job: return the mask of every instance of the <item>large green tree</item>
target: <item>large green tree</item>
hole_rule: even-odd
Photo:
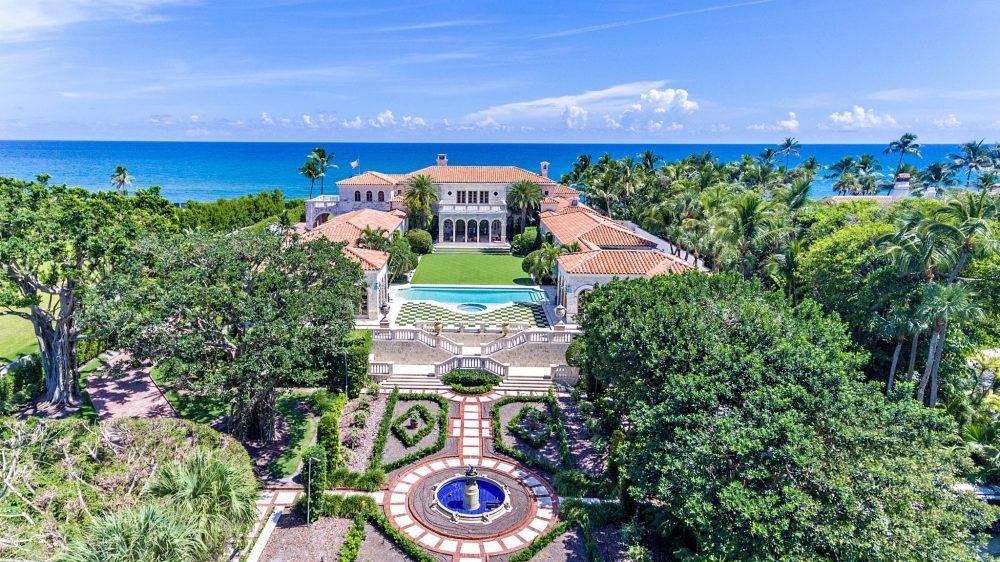
[[[315,385],[334,368],[352,325],[355,305],[361,299],[362,279],[359,267],[343,255],[342,246],[320,239],[300,244],[266,232],[239,231],[228,234],[202,233],[145,241],[94,293],[94,303],[88,311],[113,344],[132,352],[134,358],[157,361],[164,374],[197,391],[214,393],[231,400],[228,430],[241,439],[274,437],[276,387],[279,383]]]
[[[794,308],[785,297],[732,275],[688,274],[611,282],[589,294],[584,314],[586,370],[597,377],[599,409],[608,426],[626,432],[613,459],[620,463],[627,495],[656,514],[655,521],[679,558],[694,560],[978,560],[979,535],[992,521],[993,509],[955,488],[969,458],[952,447],[956,426],[942,413],[923,408],[902,391],[886,398],[880,384],[865,382],[860,369],[866,355],[853,347],[844,325],[808,299]]]
[[[432,204],[439,202],[438,190],[433,184],[433,179],[429,175],[419,174],[409,179],[404,196],[404,200],[411,219],[413,228],[426,229],[432,215]]]
[[[8,178],[0,178],[0,315],[16,315],[31,321],[37,338],[45,376],[46,391],[43,399],[58,407],[78,404],[80,400],[76,350],[79,342],[92,336],[81,321],[82,295],[111,272],[130,244],[143,232],[171,230],[175,222],[173,205],[159,195],[158,189],[138,190],[133,197],[114,192],[91,192],[84,189],[25,182]]]

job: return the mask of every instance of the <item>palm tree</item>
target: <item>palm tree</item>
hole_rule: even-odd
[[[991,170],[988,170],[978,175],[975,185],[977,189],[983,192],[989,192],[1000,184],[1000,178],[997,173]]]
[[[328,168],[336,169],[339,167],[328,162],[334,158],[334,153],[331,152],[328,156],[324,147],[316,147],[308,156],[307,158],[315,162],[319,172],[318,176],[321,182],[320,195],[324,195],[324,179]]]
[[[974,293],[961,284],[952,284],[930,283],[925,289],[920,310],[923,318],[931,328],[932,332],[924,374],[918,387],[917,398],[922,404],[928,381],[930,381],[930,391],[928,405],[932,408],[936,406],[939,382],[938,372],[949,323],[981,319],[983,311],[977,301]]]
[[[890,142],[884,152],[886,154],[899,154],[899,159],[896,171],[893,177],[894,182],[899,174],[903,164],[903,159],[906,154],[913,154],[918,157],[921,157],[920,149],[921,145],[916,142],[917,135],[910,133],[905,133],[899,139]]]
[[[880,333],[887,339],[896,343],[892,357],[890,371],[887,380],[887,393],[891,393],[894,387],[896,373],[899,359],[903,345],[908,337],[911,335],[912,325],[909,315],[894,311],[885,318],[879,317]]]
[[[842,186],[846,186],[846,182],[849,176],[853,175],[856,163],[853,157],[847,156],[827,168],[831,171],[826,176],[827,179],[835,179],[838,181],[833,185],[838,192],[845,191]]]
[[[801,163],[801,168],[811,175],[814,175],[822,166],[814,156],[810,156]]]
[[[655,154],[653,150],[646,150],[639,153],[638,156],[640,164],[647,173],[651,173],[656,170],[656,166],[663,158]]]
[[[788,230],[777,226],[773,213],[774,204],[762,198],[760,194],[750,190],[734,200],[732,205],[722,215],[727,227],[723,236],[737,256],[737,267],[745,279],[751,278],[763,260],[761,258],[771,250],[776,250],[778,238]]]
[[[51,175],[44,173],[36,175],[36,180],[39,184],[46,185],[47,185],[49,180],[51,179]]]
[[[200,538],[195,524],[188,518],[182,517],[165,507],[154,503],[145,503],[136,508],[111,510],[95,520],[85,535],[69,543],[54,559],[59,562],[195,562],[213,558],[211,551]]]
[[[122,165],[118,165],[110,178],[112,186],[119,192],[123,194],[127,194],[127,187],[130,187],[135,177],[129,175],[127,168]]]
[[[425,229],[430,219],[432,211],[432,204],[439,201],[439,194],[434,186],[431,176],[420,174],[410,178],[407,187],[404,197],[406,206],[408,211],[418,218],[418,228]]]
[[[308,160],[299,170],[299,174],[306,176],[310,181],[310,187],[309,198],[312,199],[313,197],[314,184],[317,179],[323,176],[317,164],[314,160]]]
[[[965,185],[967,189],[970,185],[973,172],[977,172],[982,169],[988,167],[992,164],[989,154],[989,149],[984,146],[984,140],[966,142],[960,145],[957,153],[947,155],[952,161],[952,167],[959,170],[964,168],[966,171],[966,180]]]
[[[554,244],[547,242],[543,242],[540,248],[525,257],[523,267],[528,272],[540,283],[545,283],[550,280],[554,271],[557,257],[565,253],[572,253],[574,249],[578,250],[580,246],[563,246]]]
[[[780,152],[775,150],[774,148],[768,147],[757,157],[758,162],[769,165],[773,164],[775,159]]]
[[[360,248],[388,252],[391,245],[391,239],[388,231],[384,228],[378,227],[374,229],[370,227],[365,227],[361,232],[359,236],[355,241],[355,245]]]
[[[1000,247],[1000,243],[993,235],[992,224],[998,217],[997,207],[992,204],[987,191],[982,191],[978,195],[967,191],[949,200],[947,205],[935,211],[925,225],[930,234],[939,235],[953,244],[956,257],[954,265],[947,278],[947,284],[953,284],[975,249],[995,251]]]
[[[571,171],[563,175],[561,179],[561,183],[572,185],[578,185],[585,182],[592,168],[592,160],[590,155],[584,154],[580,154],[573,163]]]
[[[858,159],[855,165],[859,184],[863,193],[876,193],[878,190],[878,180],[882,166],[871,154],[863,154]]]
[[[779,144],[778,154],[784,155],[785,159],[785,169],[788,170],[789,158],[791,156],[799,157],[799,149],[802,145],[793,137],[786,137],[783,142]]]
[[[149,489],[150,494],[159,498],[169,507],[178,512],[189,514],[193,518],[201,540],[211,552],[221,553],[229,539],[241,540],[256,520],[257,483],[252,474],[240,468],[211,450],[198,449],[185,459],[169,464],[157,471]]]
[[[956,185],[958,181],[955,177],[955,172],[954,168],[947,164],[940,162],[932,162],[919,174],[918,178],[920,182],[933,186],[937,195],[941,193],[942,188]]]
[[[537,209],[544,197],[541,187],[539,185],[527,180],[519,180],[511,185],[508,194],[508,205],[519,212],[520,216],[520,231],[523,233],[526,227],[527,217],[529,210]]]

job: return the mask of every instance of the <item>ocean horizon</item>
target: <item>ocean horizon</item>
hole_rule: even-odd
[[[325,182],[325,193],[337,193],[335,182],[365,170],[403,174],[435,163],[437,153],[446,153],[451,165],[513,165],[537,172],[541,161],[550,161],[550,176],[556,179],[570,169],[578,154],[591,154],[595,159],[607,151],[616,159],[650,149],[668,161],[709,150],[724,163],[748,154],[755,156],[774,144],[687,143],[683,144],[629,143],[446,143],[328,142],[90,141],[34,141],[0,140],[0,176],[30,180],[42,172],[51,175],[50,183],[65,184],[92,189],[110,189],[110,176],[116,165],[125,165],[135,179],[132,189],[159,185],[163,196],[174,202],[215,200],[279,189],[290,199],[309,195],[309,182],[297,172],[314,146],[323,146],[334,155],[332,162],[339,168],[329,169]],[[894,169],[899,156],[882,154],[886,144],[803,144],[799,156],[788,159],[791,166],[812,155],[825,166],[845,157],[872,153],[889,173]],[[957,148],[952,144],[923,144],[921,159],[908,154],[906,162],[919,167],[943,159]],[[833,194],[831,181],[818,177],[810,196],[817,199]],[[358,160],[359,168],[351,169],[350,162]],[[314,192],[319,194],[319,181]]]

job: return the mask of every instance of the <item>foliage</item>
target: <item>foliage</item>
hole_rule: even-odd
[[[569,449],[568,438],[563,424],[554,393],[550,390],[547,396],[509,396],[494,402],[492,408],[492,423],[494,435],[494,447],[497,452],[511,457],[523,463],[554,474],[558,473],[562,469],[570,470],[574,468],[574,463]],[[500,414],[501,407],[513,403],[546,403],[548,410],[548,420],[550,431],[555,434],[560,454],[560,465],[555,464],[541,457],[524,453],[517,449],[508,445],[503,439],[502,430],[503,426]]]
[[[314,522],[320,513],[316,506],[322,506],[326,496],[328,467],[327,462],[326,449],[320,445],[314,445],[307,448],[303,453],[303,467],[301,473],[302,486],[307,490],[306,501],[310,502],[310,522]]]
[[[560,507],[560,522],[530,543],[527,547],[508,558],[508,562],[526,562],[530,560],[542,550],[560,536],[575,527],[579,527],[584,537],[588,560],[597,561],[602,560],[591,529],[619,522],[623,519],[620,506],[616,504],[604,504],[588,505],[573,499],[568,499],[563,501]]]
[[[189,201],[176,210],[178,228],[182,230],[198,230],[222,232],[228,232],[253,225],[267,219],[281,215],[285,209],[286,202],[281,191],[277,189],[271,192],[265,192],[228,199],[219,199],[214,202]]]
[[[526,227],[523,232],[513,236],[511,243],[511,251],[513,255],[523,256],[535,250],[541,245],[542,241],[540,236],[538,227]]]
[[[344,256],[340,246],[321,239],[295,245],[271,234],[240,231],[228,234],[194,233],[185,236],[145,240],[94,293],[88,303],[88,316],[99,325],[99,333],[113,345],[131,352],[134,360],[152,360],[182,387],[223,396],[231,405],[228,429],[240,438],[257,437],[271,439],[274,433],[276,384],[309,385],[324,380],[337,363],[343,363],[341,349],[353,323],[353,309],[360,298],[361,272],[356,264]]]
[[[443,449],[446,443],[447,436],[449,407],[447,399],[439,395],[431,393],[411,393],[403,394],[399,393],[398,387],[394,387],[390,393],[372,452],[369,472],[381,471],[390,472]],[[435,443],[416,451],[410,453],[392,462],[383,463],[382,458],[390,429],[392,425],[395,406],[399,400],[426,400],[436,402],[439,406],[439,413],[437,423],[438,434]]]
[[[409,243],[413,252],[420,255],[428,254],[433,251],[433,242],[430,233],[425,230],[417,229],[409,229],[404,236]]]
[[[694,559],[855,559],[878,560],[925,559],[976,560],[976,533],[990,525],[993,510],[970,496],[952,490],[969,459],[950,445],[955,428],[944,415],[925,409],[901,392],[885,397],[878,386],[865,383],[859,369],[866,357],[853,349],[844,326],[808,300],[793,308],[783,296],[762,291],[759,282],[745,282],[731,275],[689,274],[610,282],[592,293],[584,320],[588,368],[601,378],[600,414],[626,433],[617,456],[630,498],[655,504],[661,532],[671,540],[679,557]]]
[[[552,430],[550,421],[545,413],[531,406],[525,405],[511,419],[508,423],[508,428],[510,432],[529,444],[533,448],[538,449],[542,447],[548,442],[552,435]],[[524,424],[533,425],[537,425],[540,429],[537,431],[529,431]]]
[[[199,539],[194,523],[156,504],[144,504],[137,507],[119,511],[113,511],[95,520],[87,537],[72,542],[53,559],[60,562],[194,562],[207,559],[208,549]]]
[[[399,399],[400,393],[398,387],[394,386],[389,395],[386,402],[386,409],[381,421],[369,462],[369,471],[382,470],[382,458],[393,417],[395,406]]]
[[[388,251],[390,255],[389,260],[389,272],[390,278],[394,280],[402,278],[408,273],[416,268],[418,264],[417,254],[413,250],[407,238],[398,236],[392,240]]]
[[[380,468],[360,473],[351,472],[346,468],[339,468],[334,470],[329,474],[327,484],[328,488],[347,488],[371,491],[377,490],[385,483],[386,475],[384,471]]]
[[[5,514],[20,513],[24,516],[0,518],[0,559],[47,560],[53,558],[60,547],[68,543],[108,544],[100,530],[104,523],[125,533],[141,524],[136,514],[105,520],[104,514],[117,514],[162,500],[145,492],[145,483],[156,478],[155,472],[175,462],[184,467],[190,457],[211,449],[213,458],[229,467],[243,485],[253,485],[251,460],[238,442],[205,426],[178,419],[118,419],[93,424],[81,419],[49,420],[0,418],[0,450],[4,450],[3,469],[5,476],[3,500]],[[249,527],[236,531],[234,523],[230,539],[240,540]],[[71,548],[81,556],[87,551],[82,544]],[[207,498],[199,493],[190,500],[196,504]],[[158,514],[146,514],[143,519],[162,517]]]
[[[343,465],[343,459],[341,453],[339,421],[342,411],[346,403],[347,397],[342,393],[336,393],[331,399],[328,391],[323,390],[315,392],[313,397],[314,411],[321,415],[318,423],[316,439],[318,445],[325,449],[328,467],[328,472],[333,472]],[[316,393],[322,396],[316,397]]]
[[[116,192],[92,192],[82,189],[0,178],[0,266],[0,315],[13,315],[30,320],[38,337],[46,383],[45,401],[58,406],[74,406],[80,403],[79,374],[76,358],[78,344],[88,337],[86,322],[82,318],[81,294],[105,277],[120,261],[130,245],[146,233],[168,231],[175,228],[175,209],[156,189],[138,190],[132,197]]]
[[[529,219],[533,222],[537,222],[537,212],[541,202],[544,198],[543,191],[539,185],[528,180],[520,180],[510,185],[507,195],[508,206],[511,211],[519,215],[518,225],[522,234],[527,227]]]
[[[434,427],[433,422],[433,417],[429,410],[422,404],[415,404],[409,409],[401,414],[392,424],[392,430],[394,435],[403,442],[406,447],[413,447],[433,431]],[[403,427],[412,419],[417,419],[421,420],[423,425],[411,434]]]
[[[345,537],[345,541],[338,556],[339,562],[355,562],[360,552],[361,546],[365,538],[365,519],[363,514],[357,513],[352,524]]]
[[[356,398],[370,379],[368,375],[369,357],[371,350],[371,330],[352,330],[343,343],[342,351],[335,353],[328,371],[329,375],[328,384],[331,388],[343,389],[347,385],[349,398]],[[345,361],[347,369],[345,382]]]
[[[0,415],[8,415],[16,411],[19,407],[44,391],[44,374],[40,357],[36,352],[21,359],[4,374],[0,376]]]
[[[426,229],[430,221],[432,210],[432,205],[440,199],[431,177],[423,174],[419,174],[410,178],[407,188],[404,193],[404,200],[408,212],[410,223],[418,229]]]
[[[456,392],[463,394],[474,395],[485,394],[501,382],[501,377],[482,370],[455,369],[442,376],[442,383],[448,385]]]

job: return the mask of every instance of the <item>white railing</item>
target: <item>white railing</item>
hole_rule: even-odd
[[[447,212],[458,213],[489,213],[506,212],[506,206],[493,204],[441,204],[439,207],[439,213]]]
[[[474,356],[456,356],[435,365],[435,375],[442,376],[455,369],[485,370],[502,378],[506,378],[509,372],[509,365],[498,362],[488,357]]]
[[[389,362],[371,362],[369,365],[369,374],[374,376],[375,375],[390,375],[392,372],[393,363]]]
[[[551,372],[554,382],[571,386],[577,383],[580,377],[578,368],[565,365],[551,365]]]
[[[433,348],[440,348],[452,354],[460,354],[462,351],[462,346],[443,336],[434,334],[429,332],[424,329],[402,328],[391,329],[381,328],[372,331],[373,340],[386,341],[416,341]]]
[[[474,322],[462,321],[460,322],[441,322],[441,329],[445,332],[474,333],[495,333],[502,334],[505,322]],[[528,330],[532,326],[526,322],[506,322],[508,333],[514,333]],[[437,323],[436,321],[417,321],[415,324],[418,329],[433,332]]]

